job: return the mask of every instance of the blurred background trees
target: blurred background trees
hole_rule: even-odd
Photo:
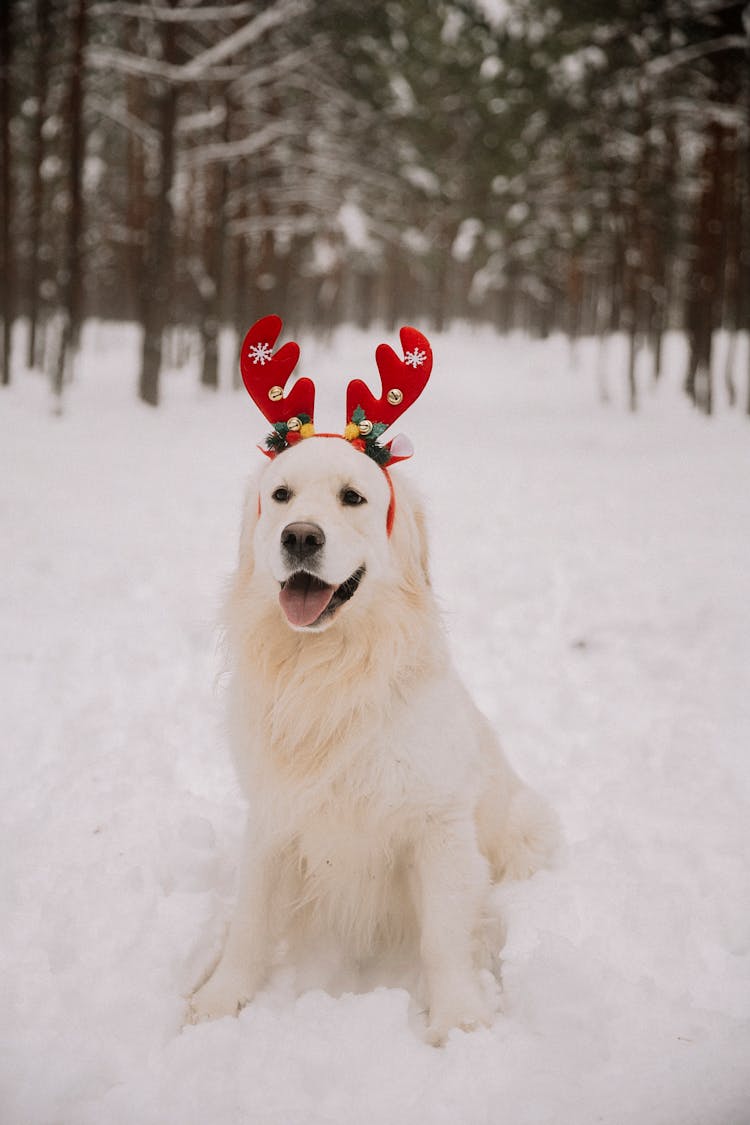
[[[219,330],[230,325],[240,334],[258,316],[277,310],[291,323],[328,330],[343,321],[446,324],[459,317],[542,335],[561,330],[572,336],[625,332],[630,342],[631,406],[636,407],[635,356],[647,347],[658,379],[665,329],[682,327],[691,342],[684,389],[700,409],[712,411],[715,329],[750,330],[750,9],[745,0],[398,0],[366,6],[353,0],[204,0],[6,0],[0,7],[0,80],[2,380],[9,380],[10,328],[21,316],[28,322],[29,365],[46,369],[59,389],[69,375],[84,317],[129,319],[143,326],[139,395],[156,404],[165,343],[184,328],[200,337],[203,384],[217,386]],[[732,346],[723,376],[732,402],[741,387]]]

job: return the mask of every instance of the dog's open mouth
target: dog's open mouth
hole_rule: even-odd
[[[290,624],[299,627],[311,626],[325,617],[332,616],[340,606],[349,600],[355,593],[365,573],[365,567],[361,566],[343,583],[337,587],[325,583],[320,579],[306,571],[297,571],[281,584],[279,600]]]

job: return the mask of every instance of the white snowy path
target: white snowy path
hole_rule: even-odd
[[[3,1125],[589,1125],[748,1125],[750,1109],[750,421],[724,413],[710,422],[691,413],[676,395],[678,340],[670,380],[644,398],[640,416],[598,404],[587,350],[571,371],[561,342],[533,344],[458,331],[434,341],[438,367],[431,387],[403,424],[418,449],[406,471],[421,483],[430,501],[434,575],[460,669],[500,732],[515,766],[559,809],[567,841],[558,869],[504,890],[509,933],[504,959],[504,1010],[491,1031],[454,1035],[442,1051],[419,1041],[403,990],[333,997],[319,990],[296,996],[291,979],[280,977],[237,1019],[181,1030],[185,996],[218,949],[231,904],[243,812],[223,740],[213,624],[224,577],[233,564],[242,485],[264,428],[245,394],[201,395],[192,374],[172,374],[157,413],[135,403],[132,336],[91,328],[82,376],[69,393],[63,418],[53,417],[39,378],[28,374],[0,396],[0,671],[2,685],[0,1115]],[[307,373],[338,390],[324,393],[319,419],[326,429],[341,423],[344,381],[374,372],[373,351],[381,336],[345,332],[329,346],[302,341]]]

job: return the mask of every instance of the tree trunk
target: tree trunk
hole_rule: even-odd
[[[69,145],[67,230],[62,273],[60,279],[60,290],[62,298],[63,327],[53,377],[53,389],[58,398],[62,395],[65,375],[72,361],[72,354],[79,344],[82,303],[81,237],[83,221],[82,178],[85,144],[83,125],[83,59],[87,30],[86,0],[77,0],[75,5],[72,32],[73,41],[68,102]]]
[[[433,275],[433,287],[429,297],[433,311],[433,316],[436,332],[442,332],[447,328],[452,314],[451,299],[452,285],[451,287],[453,265],[452,248],[457,233],[458,225],[455,221],[451,221],[442,228],[435,250],[437,256],[436,269]]]
[[[721,254],[722,216],[721,212],[722,152],[724,129],[717,121],[709,125],[706,148],[702,160],[700,181],[703,185],[697,211],[695,230],[695,259],[687,308],[686,326],[690,345],[690,359],[684,390],[698,408],[710,415],[713,409],[712,364],[712,345],[718,295]]]
[[[146,169],[146,147],[142,138],[128,130],[126,145],[126,193],[125,214],[127,237],[125,252],[125,267],[126,309],[128,318],[140,319],[144,261],[144,248],[143,241],[147,227]],[[126,75],[124,81],[127,112],[137,119],[144,121],[147,117],[147,97],[143,80],[133,75]],[[128,18],[123,20],[123,38],[127,49],[134,53],[138,51],[137,20]]]
[[[35,63],[34,68],[37,104],[31,139],[31,170],[32,176],[30,222],[30,253],[28,295],[29,330],[28,339],[27,361],[28,367],[34,367],[37,359],[38,326],[40,307],[41,261],[43,226],[44,186],[41,173],[44,154],[43,126],[47,97],[49,60],[51,41],[51,13],[49,0],[36,0],[35,11]]]
[[[385,297],[385,325],[390,332],[394,332],[406,316],[404,307],[407,297],[408,280],[407,265],[403,260],[398,245],[391,244],[387,247],[385,256],[388,281]]]
[[[575,344],[579,337],[581,330],[581,326],[583,291],[583,275],[579,255],[572,250],[568,258],[566,273],[566,331],[571,343]]]
[[[261,219],[259,240],[253,242],[253,247],[256,251],[255,260],[250,262],[249,275],[250,284],[249,293],[253,309],[253,317],[258,318],[274,312],[276,302],[274,296],[277,284],[276,267],[276,243],[273,226],[274,206],[266,190],[260,190],[257,195],[255,215]]]
[[[627,375],[628,405],[630,412],[636,412],[638,407],[638,390],[636,376],[636,366],[638,343],[639,315],[639,278],[637,270],[636,260],[641,261],[637,252],[637,230],[634,217],[631,212],[626,225],[626,239],[630,253],[630,261],[626,255],[623,288],[623,304],[622,321],[628,336],[628,354]]]
[[[729,336],[726,356],[725,361],[725,388],[727,396],[727,402],[730,407],[735,407],[737,402],[737,390],[734,378],[734,372],[735,360],[737,349],[736,347],[738,334],[736,330],[731,330]]]
[[[235,258],[233,271],[234,287],[232,317],[238,346],[240,345],[248,328],[252,322],[249,316],[247,297],[247,247],[245,237],[241,234],[235,238]],[[233,369],[232,385],[234,389],[239,389],[242,384],[239,363],[235,362]],[[245,206],[244,200],[241,205],[240,218],[244,218]]]
[[[141,296],[142,345],[139,384],[139,396],[146,404],[157,406],[159,401],[159,379],[162,362],[162,349],[171,274],[173,219],[170,196],[174,172],[175,156],[175,128],[177,108],[177,91],[173,85],[165,80],[157,99],[157,128],[161,145],[161,160],[159,174],[152,188],[151,208],[146,230]],[[163,58],[168,65],[176,61],[175,38],[175,24],[166,20],[162,25]]]
[[[0,250],[2,257],[0,264],[0,313],[3,323],[3,333],[0,348],[0,382],[4,385],[10,384],[11,335],[14,316],[14,282],[15,262],[11,239],[11,223],[13,206],[11,168],[11,85],[9,71],[13,48],[12,27],[12,0],[5,0],[0,5],[0,188],[2,196],[0,220]]]
[[[628,406],[631,413],[636,413],[638,406],[638,392],[636,376],[637,344],[637,327],[634,313],[631,317],[629,328],[628,353]]]
[[[737,349],[737,341],[742,319],[742,241],[743,235],[741,166],[742,156],[742,132],[738,130],[732,134],[732,144],[728,156],[723,187],[725,220],[722,253],[724,261],[724,315],[722,321],[728,336],[724,367],[724,383],[728,406],[735,407],[739,398],[734,373]]]
[[[218,360],[219,356],[219,335],[221,320],[226,232],[227,222],[226,218],[229,181],[229,165],[223,161],[208,172],[215,184],[206,234],[207,241],[205,273],[211,284],[210,293],[205,297],[202,323],[203,357],[201,376],[201,385],[216,389],[219,382]],[[221,139],[226,142],[230,141],[231,126],[230,115],[232,111],[228,97],[225,101],[225,119]]]
[[[744,108],[744,142],[740,156],[739,165],[742,170],[739,180],[740,199],[739,203],[742,247],[741,251],[738,282],[739,294],[738,306],[740,313],[738,328],[747,332],[747,358],[746,413],[750,417],[750,20],[745,27],[747,37],[746,64],[742,79],[742,100]]]

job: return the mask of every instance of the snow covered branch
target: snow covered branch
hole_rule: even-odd
[[[277,0],[276,4],[262,12],[237,31],[201,53],[180,68],[184,79],[191,79],[202,75],[205,70],[212,67],[258,41],[269,30],[303,13],[308,8],[308,0]]]
[[[235,236],[251,237],[272,232],[278,232],[286,235],[299,234],[309,234],[318,228],[319,220],[312,212],[313,200],[305,199],[304,204],[307,210],[306,215],[279,214],[232,221],[228,226],[230,233]],[[326,214],[321,207],[321,214]]]
[[[111,18],[116,15],[132,18],[154,21],[187,24],[246,18],[253,14],[256,5],[248,2],[204,7],[187,8],[183,5],[175,8],[161,7],[154,5],[123,2],[113,3],[107,2],[92,5],[89,11],[90,16]]]
[[[252,135],[233,141],[212,143],[195,148],[184,155],[183,160],[187,166],[195,167],[253,155],[283,138],[294,135],[297,131],[290,123],[274,121]]]
[[[93,45],[87,48],[85,55],[86,65],[92,69],[102,71],[114,71],[144,78],[154,78],[173,83],[194,81],[199,76],[195,73],[185,73],[185,66],[179,66],[133,54],[116,48]],[[224,81],[236,78],[243,73],[243,68],[235,65],[200,70],[200,78],[205,80]]]
[[[226,121],[226,105],[218,104],[208,111],[201,111],[179,118],[176,124],[176,131],[178,135],[185,136],[208,129],[216,128]]]
[[[94,111],[100,115],[108,118],[122,127],[135,136],[145,145],[156,151],[160,150],[160,142],[159,133],[148,124],[126,110],[118,102],[106,99],[95,93],[90,93],[87,98],[87,108]]]
[[[682,2],[667,4],[666,14],[669,19],[676,20],[683,19],[687,17],[693,19],[715,14],[737,6],[737,0],[689,0]]]
[[[225,60],[258,42],[268,31],[302,14],[309,7],[309,0],[277,0],[276,4],[257,15],[242,27],[183,64],[177,65],[131,53],[118,48],[90,45],[86,52],[86,64],[95,70],[111,70],[146,78],[155,78],[175,83],[188,83],[196,80],[227,81],[243,77],[247,68],[237,65],[219,65]],[[177,9],[182,15],[186,9]]]
[[[713,40],[709,40],[681,48],[663,56],[650,60],[643,68],[646,74],[653,76],[659,76],[675,68],[695,61],[710,54],[728,50],[747,50],[747,41],[745,37],[734,35],[726,35]]]
[[[744,118],[743,110],[740,106],[706,100],[675,97],[665,101],[661,107],[663,112],[673,111],[684,116],[688,120],[704,124],[708,121],[717,122],[728,128],[735,129],[742,126]]]
[[[242,75],[232,83],[231,92],[239,95],[243,95],[270,82],[281,78],[288,74],[296,72],[301,65],[311,57],[310,47],[304,47],[292,51],[285,56],[275,57],[271,63],[256,67]]]

